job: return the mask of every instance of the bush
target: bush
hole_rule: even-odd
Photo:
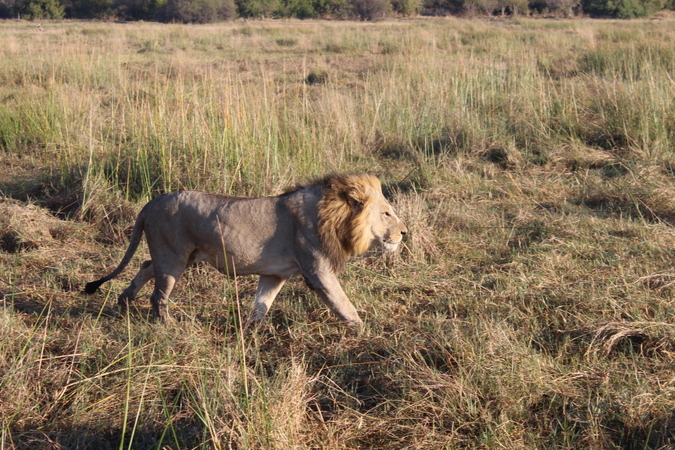
[[[301,19],[314,18],[318,15],[312,4],[311,0],[285,0],[285,4],[283,8],[282,15],[285,17],[293,17]]]
[[[64,17],[64,6],[57,0],[19,0],[15,5],[15,15],[20,15],[22,18],[30,20],[43,19],[60,19]]]
[[[615,18],[628,19],[648,16],[661,9],[665,6],[665,0],[584,0],[582,6],[584,11],[594,17],[611,17]]]
[[[112,0],[73,0],[66,3],[64,7],[65,11],[65,16],[69,18],[82,19],[99,19],[111,17],[114,13],[112,6]]]
[[[498,0],[467,0],[466,5],[468,8],[470,4],[474,9],[481,11],[486,15],[490,16],[499,6]]]
[[[343,18],[347,16],[350,9],[350,5],[348,4],[346,0],[313,0],[312,2],[314,10],[316,11],[318,15],[322,15],[329,16],[337,18]]]
[[[436,15],[461,14],[467,10],[468,3],[463,0],[423,0],[423,14]]]
[[[350,0],[353,14],[361,20],[373,20],[376,18],[382,17],[391,10],[391,3],[387,0]]]
[[[233,0],[168,0],[167,2],[158,14],[161,21],[168,22],[197,23],[201,24],[206,23],[232,19],[235,15],[236,8]]]
[[[408,16],[418,14],[422,9],[421,0],[392,0],[392,6],[394,11],[400,14]]]
[[[561,14],[571,18],[574,14],[574,10],[579,6],[579,0],[547,0],[546,5],[550,11]]]
[[[154,20],[157,18],[159,11],[162,11],[166,4],[166,0],[115,0],[113,8],[120,19],[129,20],[142,20],[149,21]]]
[[[10,4],[0,0],[0,19],[4,19],[11,18],[12,16],[12,9]]]
[[[266,16],[268,17],[273,16],[280,8],[279,0],[239,0],[237,3],[237,9],[240,16],[244,17],[261,18]]]

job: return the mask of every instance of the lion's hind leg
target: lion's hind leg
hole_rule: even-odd
[[[121,311],[123,312],[127,310],[130,303],[134,301],[141,288],[149,281],[155,277],[154,268],[151,260],[147,260],[142,263],[140,269],[130,284],[118,297],[118,305]]]
[[[168,305],[168,300],[172,290],[180,275],[162,274],[155,277],[155,288],[150,298],[153,311],[153,314],[163,322],[171,323],[175,321],[169,312]]]
[[[186,268],[194,262],[194,255],[192,254],[184,259],[180,258],[176,261],[160,264],[155,263],[154,275],[155,281],[155,287],[150,299],[154,315],[163,322],[171,323],[175,321],[169,312],[168,304],[168,300],[175,285],[182,275]]]

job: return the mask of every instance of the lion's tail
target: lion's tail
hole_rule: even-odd
[[[102,284],[114,278],[122,272],[131,260],[139,245],[143,234],[145,224],[144,213],[142,210],[137,217],[133,230],[128,248],[122,260],[114,271],[99,280],[90,282],[85,285],[84,292],[88,294],[94,294]]]

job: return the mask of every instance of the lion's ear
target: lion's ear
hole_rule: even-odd
[[[355,187],[351,187],[347,190],[346,195],[347,199],[350,205],[353,209],[358,211],[362,209],[366,199],[365,193],[361,190]]]

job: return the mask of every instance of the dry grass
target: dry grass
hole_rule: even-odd
[[[675,447],[675,307],[673,303],[673,187],[675,36],[670,18],[655,21],[519,20],[494,22],[420,19],[369,24],[313,21],[268,21],[201,26],[50,22],[41,34],[28,22],[0,22],[0,303],[0,449],[399,448],[663,449]],[[285,286],[261,331],[241,332],[238,318],[249,309],[256,280],[228,281],[207,266],[193,267],[176,287],[172,308],[181,319],[174,329],[150,321],[147,291],[129,317],[117,316],[115,298],[134,273],[131,269],[93,298],[80,295],[82,285],[106,272],[121,259],[132,220],[144,200],[161,191],[191,187],[237,194],[274,194],[292,183],[334,170],[365,170],[377,174],[411,233],[400,253],[386,256],[376,249],[349,264],[342,283],[367,323],[363,335],[351,335],[298,279]]]

